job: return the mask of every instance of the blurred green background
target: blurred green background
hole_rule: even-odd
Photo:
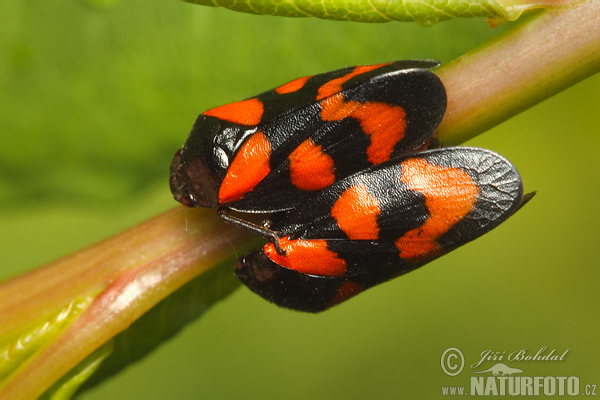
[[[527,347],[532,353],[544,346],[569,355],[562,362],[506,362],[532,376],[579,376],[582,382],[600,384],[600,351],[597,344],[600,266],[595,252],[599,218],[598,115],[600,79],[596,75],[467,143],[496,150],[518,166],[528,191],[538,190],[536,198],[501,227],[473,243],[409,275],[379,287],[321,315],[307,315],[276,308],[242,288],[140,362],[82,395],[83,399],[241,398],[284,399],[441,398],[441,385],[467,386],[471,370],[468,365],[459,377],[446,376],[439,365],[442,352],[452,346],[461,349],[469,365],[485,350],[510,352]],[[397,23],[373,25],[247,15],[172,1],[66,0],[27,1],[5,0],[0,5],[0,279],[6,279],[91,244],[175,206],[168,188],[168,167],[174,151],[181,145],[198,113],[210,107],[245,98],[295,78],[347,66],[407,58],[434,58],[446,63],[505,28],[490,29],[483,20],[451,21],[429,28]]]

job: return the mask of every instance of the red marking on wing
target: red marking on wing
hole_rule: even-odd
[[[367,150],[368,161],[373,164],[377,164],[389,160],[397,143],[404,137],[404,133],[406,129],[406,115],[404,109],[399,106],[392,106],[382,103],[373,102],[362,104],[352,116],[360,121],[361,127],[366,134],[370,136],[371,142]]]
[[[203,115],[213,116],[226,121],[238,124],[250,126],[259,124],[262,118],[264,107],[262,102],[255,98],[224,105],[204,112]]]
[[[340,92],[327,98],[321,102],[321,116],[324,121],[336,121],[345,118],[352,117],[352,114],[360,107],[360,103],[354,102],[345,102],[344,97]]]
[[[278,88],[274,89],[276,93],[281,94],[283,94],[295,92],[301,89],[311,77],[312,76],[304,76],[306,77],[299,78],[278,87]]]
[[[437,166],[419,158],[411,158],[402,162],[402,181],[412,190],[422,193],[425,197],[425,204],[429,211],[430,216],[422,226],[411,230],[397,240],[396,245],[400,252],[400,257],[412,261],[421,261],[439,256],[442,250],[436,240],[471,211],[476,203],[478,195],[478,187],[467,173],[460,169]]]
[[[289,156],[290,164],[289,168],[290,172],[291,181],[294,186],[301,190],[313,191],[322,189],[334,183],[335,179],[334,166],[334,162],[330,156],[323,152],[322,146],[318,146],[309,138],[300,144]]]
[[[346,234],[351,240],[377,240],[379,237],[379,227],[377,223],[377,219],[381,212],[377,198],[371,195],[368,191],[366,186],[362,185],[357,185],[351,187],[344,191],[336,201],[331,211],[331,215],[336,221],[338,225]]]
[[[279,243],[281,247],[287,253],[284,257],[277,253],[274,244],[270,242],[264,245],[263,250],[268,257],[277,264],[283,267],[303,273],[322,276],[340,276],[345,274],[347,266],[346,261],[338,257],[338,254],[328,249],[325,240],[289,240],[287,236],[280,239]]]
[[[399,106],[376,102],[360,103],[352,101],[344,101],[343,95],[340,93],[329,97],[321,102],[322,109],[321,114],[323,120],[328,121],[340,120],[349,117],[357,119],[362,129],[370,138],[371,142],[367,150],[368,161],[374,165],[389,160],[397,143],[403,139],[406,128],[406,114],[403,108]]]
[[[346,281],[340,286],[332,298],[327,305],[328,308],[338,304],[358,294],[364,290],[363,285],[350,281]]]
[[[333,79],[324,84],[320,87],[318,91],[317,100],[321,100],[327,97],[340,92],[342,89],[342,85],[354,77],[359,75],[376,69],[392,63],[383,63],[381,64],[363,66],[354,67],[353,71],[339,78]]]
[[[245,194],[249,192],[270,173],[270,158],[271,148],[270,144],[265,136],[262,132],[255,132],[244,144],[235,156],[220,187],[219,196],[219,200],[220,204],[236,201],[242,198]]]

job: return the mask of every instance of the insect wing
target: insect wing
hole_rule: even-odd
[[[429,150],[398,158],[354,174],[321,191],[292,210],[275,217],[271,228],[282,236],[301,237],[305,239],[339,239],[381,241],[395,241],[399,238],[406,240],[418,233],[419,241],[430,240],[440,241],[445,248],[462,244],[492,229],[514,213],[521,203],[523,196],[522,181],[515,167],[503,157],[486,149],[462,147]]]
[[[236,143],[229,138],[226,153],[230,153],[231,160],[219,191],[219,203],[239,211],[250,212],[272,212],[290,209],[315,191],[320,190],[345,177],[360,170],[385,161],[392,157],[419,149],[429,140],[444,114],[446,103],[445,89],[438,77],[426,68],[436,65],[429,61],[401,61],[401,62],[349,68],[297,80],[238,104],[225,106],[225,110],[213,109],[204,114],[236,120],[228,115],[243,116],[239,122],[257,123],[251,134],[246,131]]]
[[[267,243],[261,251],[246,256],[237,267],[243,282],[260,295],[275,302],[284,297],[280,289],[288,286],[283,277],[292,281],[307,281],[307,288],[313,288],[320,298],[306,300],[312,309],[316,303],[326,308],[350,297],[368,288],[414,269],[482,235],[502,223],[528,200],[531,194],[524,198],[521,179],[514,166],[501,156],[488,150],[464,147],[425,151],[384,163],[341,180],[273,221],[273,228],[283,236],[279,243],[286,255],[277,254],[273,243]],[[260,285],[256,278],[277,275],[278,281]],[[292,270],[303,277],[279,269]],[[299,297],[294,303],[303,304]]]
[[[251,126],[265,125],[291,114],[296,114],[301,110],[327,97],[351,88],[360,86],[379,76],[383,76],[400,71],[428,70],[438,66],[439,62],[432,60],[402,60],[393,62],[362,66],[348,67],[320,74],[298,78],[271,90],[245,100],[228,104],[205,111],[202,115],[213,116],[225,121],[240,125]]]

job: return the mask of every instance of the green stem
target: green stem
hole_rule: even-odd
[[[448,93],[448,106],[446,114],[437,132],[437,137],[445,144],[459,144],[479,134],[588,77],[600,71],[600,1],[589,0],[567,8],[562,12],[549,12],[540,14],[514,27],[491,41],[444,66],[437,71],[443,81]]]

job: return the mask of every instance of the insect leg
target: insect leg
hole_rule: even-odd
[[[279,242],[279,236],[276,231],[271,230],[266,227],[257,224],[231,215],[230,213],[230,209],[226,207],[219,207],[217,211],[219,217],[225,222],[245,229],[271,240],[273,243],[278,254],[282,256],[286,256],[286,252],[280,247]]]

